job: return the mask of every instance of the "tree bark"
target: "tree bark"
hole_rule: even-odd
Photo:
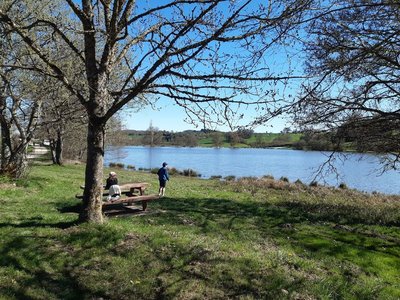
[[[23,150],[18,151],[12,156],[14,160],[10,161],[10,165],[14,167],[13,174],[14,178],[20,178],[26,174],[26,171],[28,167],[27,152],[27,147],[28,143],[27,142],[23,144],[22,149]]]
[[[0,144],[1,150],[1,166],[0,168],[2,172],[5,168],[7,164],[7,159],[9,156],[9,149],[7,139],[7,131],[2,121],[1,124],[1,146]]]
[[[57,164],[56,153],[56,141],[53,139],[49,139],[50,147],[50,151],[53,164]]]
[[[55,152],[56,163],[59,165],[63,165],[63,133],[60,131],[58,131],[57,134],[57,139],[56,143]]]
[[[6,105],[6,97],[0,96],[0,114],[1,136],[1,173],[2,171],[3,173],[6,168],[8,162],[8,158],[10,157],[11,144],[10,137],[10,131],[9,124],[5,121],[7,120],[6,109],[5,111]]]
[[[103,223],[102,206],[103,180],[104,141],[105,139],[105,123],[97,118],[90,118],[88,126],[88,131],[87,142],[88,146],[87,153],[87,160],[85,174],[85,185],[83,201],[83,206],[79,218],[83,222]]]

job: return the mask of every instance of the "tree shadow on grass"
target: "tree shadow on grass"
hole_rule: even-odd
[[[211,299],[215,297],[217,299],[239,299],[243,297],[247,297],[253,299],[279,299],[282,294],[282,289],[288,290],[288,293],[301,290],[302,282],[300,281],[294,282],[292,277],[278,270],[269,267],[267,272],[265,265],[260,265],[260,263],[255,257],[247,258],[240,256],[231,256],[227,253],[215,253],[210,251],[206,246],[193,244],[189,245],[169,244],[164,244],[161,248],[151,252],[154,256],[154,261],[164,262],[156,274],[155,287],[156,294],[154,298],[159,299],[174,299],[181,298],[185,294],[187,298],[200,299]],[[179,262],[176,264],[176,257],[179,257]]]
[[[76,220],[77,221],[58,222],[54,223],[45,222],[44,223],[42,218],[30,218],[25,221],[17,223],[18,224],[12,223],[0,223],[0,228],[9,227],[19,228],[40,227],[52,227],[62,229],[66,229],[77,225],[80,223]]]
[[[328,222],[344,225],[374,225],[399,227],[400,223],[399,219],[400,213],[395,211],[390,207],[380,210],[376,212],[366,208],[361,212],[359,207],[349,205],[341,205],[324,203],[322,204],[312,204],[286,201],[274,204],[253,201],[245,202],[240,202],[224,199],[211,198],[206,199],[190,198],[170,198],[167,200],[160,201],[156,203],[170,213],[191,215],[196,214],[200,214],[206,216],[218,215],[233,218],[249,218],[270,217],[275,220],[274,225],[276,226],[290,223],[291,224],[307,222],[321,223]]]
[[[342,234],[327,226],[320,233],[318,228],[309,232],[299,228],[304,225],[310,227],[314,225],[306,213],[286,206],[252,202],[243,203],[225,199],[194,199],[168,198],[152,203],[151,210],[158,212],[135,220],[135,222],[147,222],[151,219],[152,226],[169,225],[179,232],[179,226],[188,230],[188,225],[199,238],[191,243],[183,243],[173,238],[168,239],[152,238],[135,240],[133,246],[127,242],[125,250],[119,240],[126,234],[111,226],[99,226],[78,230],[69,230],[61,241],[51,237],[44,238],[37,236],[9,236],[0,247],[0,266],[20,271],[17,285],[8,284],[4,290],[0,286],[0,293],[27,300],[34,289],[52,298],[67,299],[90,298],[136,298],[161,299],[182,297],[182,291],[198,298],[205,298],[214,295],[229,298],[252,297],[258,299],[280,299],[282,288],[290,294],[307,288],[305,274],[282,272],[286,267],[290,269],[289,260],[277,261],[275,265],[260,266],[257,256],[248,256],[228,251],[212,251],[202,241],[202,235],[229,239],[241,243],[240,236],[247,233],[249,242],[260,243],[266,238],[278,244],[282,243],[293,244],[294,249],[300,248],[299,252],[303,257],[305,248],[321,257],[333,256],[349,258],[351,262],[355,256],[364,260],[365,265],[371,264],[373,257],[367,254],[371,245],[356,233],[348,232],[348,237],[339,244],[331,242]],[[130,265],[134,278],[147,278],[151,276],[152,284],[151,289],[139,291],[140,287],[129,284],[125,272],[114,282],[116,289],[112,291],[102,286],[92,290],[83,282],[90,278],[101,278],[102,273],[113,270],[114,265],[108,260],[103,264],[101,253],[97,262],[88,260],[87,253],[94,249],[101,249],[105,245],[113,245],[119,252],[104,250],[109,254],[124,256],[133,253],[140,261],[141,270]],[[34,217],[15,227],[46,226],[41,218]],[[340,282],[330,287],[338,292],[342,287]],[[393,256],[378,247],[372,251]],[[153,274],[148,272],[149,265],[159,269]],[[276,250],[265,249],[265,255],[280,249]],[[336,275],[345,279],[347,275],[343,273]],[[60,257],[66,260],[60,265]],[[293,282],[293,275],[299,276]],[[322,223],[323,219],[319,219],[315,222]],[[110,297],[111,292],[119,293]],[[15,224],[2,224],[7,227]],[[316,227],[325,225],[315,223]],[[24,287],[30,287],[30,292]]]
[[[135,242],[134,247],[130,244],[124,249],[112,228],[95,230],[73,231],[61,240],[36,236],[26,236],[10,237],[0,247],[0,267],[10,270],[15,284],[0,285],[0,294],[21,299],[43,298],[67,299],[173,299],[185,295],[192,295],[196,298],[209,298],[213,295],[223,295],[229,298],[238,298],[245,295],[260,299],[268,296],[275,297],[281,293],[281,289],[294,290],[300,286],[301,282],[294,284],[291,277],[271,268],[270,272],[266,273],[263,266],[259,266],[255,259],[236,257],[228,257],[221,253],[216,256],[204,245],[192,245],[173,243],[170,239],[160,243],[150,239],[142,239]],[[132,273],[121,272],[113,273],[115,267],[110,260],[110,253],[116,252],[104,250],[107,254],[106,262],[101,262],[101,252],[99,258],[90,260],[86,252],[94,248],[98,249],[107,244],[112,244],[123,256],[129,253],[140,252],[141,268],[125,265],[122,270],[132,270]],[[137,278],[152,281],[145,287],[130,285],[129,278]],[[109,271],[115,275],[110,284],[101,282],[106,276],[101,275]],[[92,289],[86,280],[99,281],[99,285]],[[148,247],[151,251],[142,252],[135,248]],[[151,262],[152,269],[149,273],[149,262]]]
[[[190,225],[197,230],[205,234],[236,234],[242,236],[247,234],[252,235],[256,238],[272,238],[280,242],[290,243],[295,247],[337,257],[344,256],[354,257],[357,253],[363,255],[370,251],[376,251],[389,256],[399,257],[400,250],[398,237],[387,235],[372,235],[368,232],[363,231],[351,230],[353,225],[382,225],[380,219],[363,218],[354,214],[354,210],[350,207],[324,206],[317,207],[285,202],[278,204],[274,204],[255,202],[240,202],[224,199],[171,199],[167,201],[161,201],[158,205],[165,210],[165,214],[155,221],[160,224],[177,225]],[[327,213],[312,214],[314,209]],[[348,226],[337,226],[347,220]],[[390,226],[396,226],[397,222],[389,222]],[[336,209],[337,214],[333,213]]]
[[[135,216],[144,215],[153,213],[151,209],[152,208],[150,208],[145,211],[142,210],[141,206],[130,206],[122,204],[115,204],[113,205],[108,205],[104,207],[102,211],[105,216],[110,217]],[[78,214],[82,208],[81,202],[77,204],[73,205],[68,205],[62,206],[58,208],[58,211],[62,213],[74,213]]]
[[[79,261],[74,262],[73,258],[65,261],[65,266],[59,266],[59,258],[65,256],[65,248],[56,246],[57,241],[50,238],[45,238],[33,235],[31,236],[21,236],[10,238],[0,246],[0,267],[15,271],[10,279],[14,284],[1,285],[0,290],[0,294],[4,296],[9,296],[15,299],[33,299],[37,298],[72,299],[82,299],[83,295],[94,296],[95,294],[82,286],[74,274],[74,270],[79,266]],[[104,296],[99,293],[99,297]]]
[[[82,206],[79,202],[78,204],[70,205],[63,205],[57,208],[60,213],[79,213],[82,207]]]
[[[342,225],[370,225],[393,226],[400,226],[400,212],[395,210],[391,207],[384,207],[377,210],[375,208],[367,207],[361,207],[349,204],[341,204],[341,205],[325,203],[311,203],[291,202],[287,201],[285,202],[281,202],[278,206],[289,210],[295,214],[303,216],[313,222],[331,222],[338,223]]]

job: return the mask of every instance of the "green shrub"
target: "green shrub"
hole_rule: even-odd
[[[232,175],[231,175],[224,177],[224,180],[228,181],[232,181],[236,179],[236,176]]]
[[[168,173],[171,175],[175,175],[180,173],[179,170],[178,170],[174,167],[172,167],[168,169]]]
[[[285,182],[289,182],[289,179],[286,177],[282,176],[280,179],[280,180]]]
[[[258,179],[257,177],[253,176],[246,176],[239,178],[242,180],[253,181],[257,181]]]
[[[317,187],[318,186],[318,182],[317,181],[314,181],[310,182],[309,186],[312,187]]]
[[[126,166],[122,163],[120,163],[110,162],[109,165],[110,168],[120,168],[122,169]]]
[[[198,174],[195,170],[189,169],[185,169],[184,171],[183,169],[182,175],[190,177],[200,177],[201,175],[202,174]]]
[[[297,179],[294,183],[297,185],[303,186],[305,184],[299,179]]]

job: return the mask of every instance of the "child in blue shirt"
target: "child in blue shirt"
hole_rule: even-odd
[[[159,179],[159,197],[163,197],[165,194],[165,189],[167,180],[169,180],[169,176],[167,168],[167,163],[165,162],[163,162],[162,167],[158,170],[157,174]]]

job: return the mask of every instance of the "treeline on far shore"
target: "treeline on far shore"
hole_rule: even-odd
[[[333,132],[322,132],[312,131],[296,132],[285,129],[279,133],[257,133],[252,130],[246,129],[238,130],[234,132],[225,132],[209,130],[189,130],[181,132],[176,132],[157,130],[151,129],[141,131],[137,130],[124,130],[120,132],[118,139],[114,139],[113,145],[157,146],[203,147],[233,147],[238,148],[242,147],[255,148],[266,148],[279,147],[300,150],[339,151],[356,151],[360,152],[369,151],[375,151],[372,144],[367,149],[364,143],[362,146],[356,138],[342,137]]]

